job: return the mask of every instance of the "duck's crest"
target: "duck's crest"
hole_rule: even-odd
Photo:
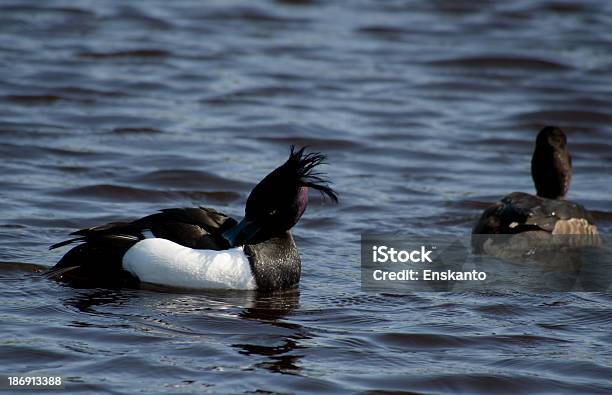
[[[337,202],[338,198],[334,190],[329,186],[329,182],[323,174],[314,170],[318,166],[325,163],[327,157],[323,154],[316,152],[305,153],[306,146],[296,150],[296,147],[292,144],[289,158],[284,166],[291,170],[299,181],[300,185],[312,188],[317,190],[323,195],[327,195],[332,201]]]

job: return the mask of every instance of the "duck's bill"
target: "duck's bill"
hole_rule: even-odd
[[[244,219],[237,224],[233,227],[224,232],[222,235],[229,243],[230,247],[234,247],[239,246],[246,244],[255,237],[259,230],[259,227],[256,221]]]

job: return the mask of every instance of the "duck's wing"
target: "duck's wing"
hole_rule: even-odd
[[[484,211],[472,232],[474,234],[514,234],[529,230],[540,230],[537,219],[535,222],[533,217],[540,219],[546,217],[539,206],[540,202],[540,198],[525,193],[515,192],[506,196],[499,202],[491,206]]]
[[[122,258],[127,251],[138,242],[144,239],[148,230],[156,237],[160,237],[191,248],[220,250],[228,248],[228,243],[220,234],[236,224],[235,220],[217,211],[203,207],[199,208],[183,208],[167,209],[155,214],[130,222],[115,222],[76,231],[71,234],[74,238],[52,245],[50,250],[74,243],[79,243],[64,255],[60,261],[46,273],[47,276],[69,282],[78,286],[121,286],[128,285],[135,280],[122,267]]]
[[[113,222],[90,228],[83,229],[70,233],[71,236],[78,236],[52,245],[48,248],[51,250],[78,242],[111,240],[115,239],[119,240],[126,239],[138,241],[144,239],[144,235],[141,230],[134,226],[132,222]]]
[[[534,226],[542,230],[556,234],[578,235],[581,234],[593,234],[597,232],[590,213],[580,204],[565,200],[557,199],[547,199],[523,193],[514,193],[502,199],[506,221],[511,221],[509,226],[515,225],[532,227]]]
[[[519,192],[515,192],[508,195],[501,200],[503,208],[500,213],[505,228],[503,234],[508,234],[519,233],[532,230],[542,230],[550,232],[554,227],[554,223],[559,219],[555,217],[554,210],[551,210],[549,206],[545,204],[548,199],[544,199],[530,194]]]
[[[591,215],[583,206],[566,200],[548,199],[520,192],[515,192],[506,196],[499,202],[486,209],[473,230],[472,247],[476,253],[485,252],[490,255],[503,256],[510,254],[521,256],[523,252],[532,250],[534,246],[541,246],[545,245],[562,247],[581,246],[596,246],[600,243],[596,226],[592,222]],[[492,245],[489,240],[491,236],[480,236],[479,235],[509,235],[491,240],[496,241]],[[500,250],[490,250],[491,246]],[[502,254],[503,249],[507,250]]]
[[[592,233],[594,226],[590,213],[584,207],[579,204],[565,200],[543,198],[522,192],[515,192],[506,196],[498,203],[485,210],[473,231],[474,234],[513,234],[528,231],[539,230],[564,234],[585,234]]]
[[[167,239],[179,244],[192,248],[221,250],[228,247],[226,241],[221,237],[221,233],[235,225],[236,221],[222,213],[209,208],[202,207],[198,208],[179,208],[165,209],[158,213],[130,222],[114,222],[94,227],[82,229],[70,234],[77,237],[52,245],[49,249],[53,249],[76,242],[95,242],[116,240],[121,241],[127,240],[136,241],[144,239],[147,231],[151,232],[154,236]]]
[[[143,229],[150,230],[155,237],[165,238],[174,242],[191,248],[221,250],[229,248],[228,242],[220,235],[225,231],[237,224],[236,220],[224,214],[209,208],[202,207],[198,208],[176,208],[163,210],[159,213],[148,216],[133,222],[138,228]]]

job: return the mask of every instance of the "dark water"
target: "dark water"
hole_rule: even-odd
[[[182,2],[2,1],[0,5],[0,261],[5,262],[0,273],[0,374],[43,373],[66,376],[68,392],[213,393],[377,392],[401,390],[420,393],[604,393],[612,391],[612,296],[600,293],[530,294],[392,294],[360,292],[359,239],[361,231],[384,231],[423,235],[468,234],[482,207],[513,190],[532,191],[529,163],[535,133],[545,124],[556,124],[567,130],[575,171],[570,198],[590,208],[602,232],[612,231],[612,5],[605,1],[421,2],[377,1]],[[46,249],[74,229],[118,219],[139,217],[165,207],[207,205],[239,217],[251,186],[286,157],[289,144],[307,144],[329,155],[328,172],[342,199],[337,207],[314,199],[294,233],[304,262],[300,293],[268,298],[246,293],[181,294],[131,290],[78,290],[52,283],[14,262],[52,266],[62,253]]]

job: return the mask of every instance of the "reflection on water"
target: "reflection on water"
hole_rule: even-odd
[[[195,326],[183,326],[172,318],[176,316],[188,316],[195,321],[199,321],[202,313],[216,315],[218,311],[235,315],[241,319],[253,321],[262,327],[261,333],[266,333],[265,326],[271,326],[284,329],[280,332],[261,336],[248,336],[243,339],[251,341],[247,343],[230,344],[239,353],[260,360],[254,365],[274,372],[292,374],[298,373],[300,369],[300,350],[306,348],[300,341],[310,338],[303,326],[283,320],[286,316],[299,306],[299,291],[294,291],[270,295],[264,295],[253,292],[214,291],[200,293],[197,295],[185,294],[176,298],[171,294],[156,306],[149,306],[150,310],[129,312],[131,306],[127,306],[121,314],[129,320],[135,317],[150,329],[173,330],[181,331],[186,335],[196,335],[202,330]],[[82,313],[97,315],[114,315],[114,311],[143,298],[138,292],[131,290],[112,290],[96,289],[94,290],[79,290],[62,301],[66,307],[77,309]],[[76,320],[66,325],[77,327],[89,327],[95,325],[81,320]],[[125,323],[122,328],[129,328],[131,324]],[[144,297],[156,296],[150,294]]]
[[[250,306],[238,314],[242,319],[254,320],[269,325],[289,330],[289,334],[285,335],[272,345],[250,344],[233,344],[239,353],[249,356],[265,358],[264,362],[258,362],[257,366],[277,373],[294,374],[299,373],[300,367],[301,350],[306,348],[301,341],[312,338],[301,325],[283,321],[286,315],[299,306],[299,291],[273,296],[258,295]]]

